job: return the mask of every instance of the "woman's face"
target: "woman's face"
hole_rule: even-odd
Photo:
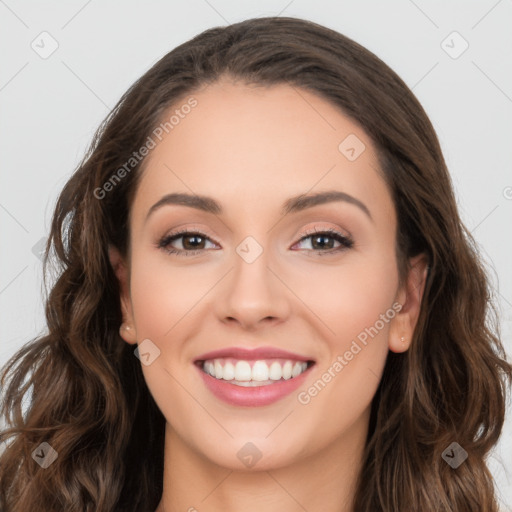
[[[373,146],[365,132],[330,103],[308,92],[285,85],[268,88],[242,85],[224,81],[209,86],[193,95],[198,104],[193,109],[182,109],[179,120],[150,151],[130,214],[130,259],[124,264],[112,250],[111,258],[122,284],[124,319],[133,328],[122,335],[128,343],[139,343],[144,375],[150,391],[166,419],[168,433],[204,459],[227,468],[251,467],[245,455],[254,456],[258,469],[279,468],[334,446],[365,439],[370,405],[380,380],[389,348],[397,352],[407,350],[417,314],[421,288],[413,279],[403,288],[399,287],[395,242],[397,221],[392,197],[379,172]],[[292,353],[240,354],[231,349],[275,349]],[[205,359],[221,372],[225,379],[207,375],[201,367]],[[328,192],[340,194],[330,200],[298,201],[297,196],[313,197]],[[303,374],[290,378],[290,370],[303,371],[300,361],[314,361]],[[173,203],[171,194],[188,195],[189,205]],[[223,349],[229,350],[217,363],[206,353]],[[172,237],[178,230],[191,233]]]

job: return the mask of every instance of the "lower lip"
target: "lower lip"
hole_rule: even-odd
[[[254,387],[244,387],[233,384],[228,381],[216,379],[202,370],[197,364],[195,364],[207,388],[218,398],[231,405],[248,407],[263,406],[271,404],[289,395],[303,384],[314,364],[309,367],[302,373],[298,376],[287,380],[280,380],[273,384]]]

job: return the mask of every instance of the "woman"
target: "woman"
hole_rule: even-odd
[[[489,325],[489,285],[472,239],[459,218],[447,168],[435,133],[422,107],[400,78],[372,53],[331,29],[301,19],[268,17],[208,30],[166,55],[129,89],[98,131],[88,155],[65,186],[55,209],[46,255],[53,249],[62,268],[47,301],[48,334],[24,347],[4,369],[4,414],[11,426],[0,437],[9,443],[0,459],[0,509],[7,511],[236,511],[497,511],[497,503],[485,456],[498,440],[504,420],[506,386],[512,374],[494,325]],[[31,391],[31,405],[22,416],[21,401]]]

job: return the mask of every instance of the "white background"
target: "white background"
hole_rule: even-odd
[[[242,3],[231,0],[151,1],[147,2],[79,0],[65,2],[0,0],[0,42],[3,50],[0,67],[0,145],[2,157],[0,189],[0,365],[44,328],[41,263],[32,249],[47,234],[56,197],[81,158],[95,129],[127,88],[165,53],[203,30],[261,16],[282,15],[309,19],[341,32],[371,50],[399,74],[419,98],[437,131],[454,183],[462,218],[481,246],[482,254],[492,269],[493,281],[501,311],[503,335],[508,353],[512,354],[512,266],[511,262],[512,178],[512,0],[452,1],[336,1],[272,0]],[[505,504],[512,505],[512,413],[511,409],[503,436],[489,463]],[[49,36],[38,36],[46,30],[59,45],[55,52],[44,60],[32,49],[31,44],[52,48]],[[455,60],[443,49],[442,42],[457,53],[465,43],[451,33],[456,30],[470,46]]]

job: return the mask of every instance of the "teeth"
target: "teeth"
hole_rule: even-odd
[[[270,367],[269,374],[269,378],[272,380],[278,380],[282,378],[282,368],[281,364],[277,362],[273,362]]]
[[[207,366],[205,363],[204,367],[205,371],[211,375],[211,376],[216,377],[214,365],[212,362],[208,362]]]
[[[273,361],[269,366],[265,360],[258,360],[253,363],[252,367],[249,361],[239,360],[234,364],[230,361],[218,359],[213,360],[208,360],[203,363],[203,370],[208,374],[217,379],[230,381],[234,384],[247,387],[270,384],[281,379],[287,380],[296,377],[302,373],[307,369],[307,362],[293,362],[289,360]]]
[[[223,372],[222,377],[225,380],[233,380],[235,377],[235,366],[230,362],[226,362],[226,363],[223,368]]]
[[[288,378],[289,380],[292,376],[293,370],[293,366],[291,362],[292,361],[287,361],[283,367],[282,370],[282,377],[287,380]]]
[[[215,376],[217,379],[221,379],[223,375],[223,370],[222,366],[219,361],[215,361],[214,364],[214,372]]]
[[[253,366],[252,370],[252,380],[260,382],[269,380],[269,368],[264,361],[256,361]],[[237,363],[237,367],[238,366],[241,362]],[[241,379],[236,379],[239,380]]]
[[[293,368],[292,371],[291,376],[292,378],[296,377],[301,374],[303,370],[301,365],[298,363],[296,363]]]
[[[250,381],[252,376],[251,368],[250,364],[246,361],[238,361],[235,366],[235,380],[240,381]],[[219,377],[217,374],[215,378],[222,379],[222,373]]]

